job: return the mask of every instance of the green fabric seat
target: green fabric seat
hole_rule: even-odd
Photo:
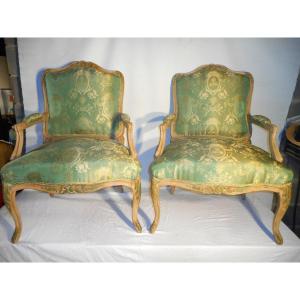
[[[167,179],[187,181],[199,184],[245,185],[250,184],[284,184],[292,181],[293,175],[292,171],[281,164],[272,159],[269,153],[251,144],[240,142],[234,139],[228,138],[222,138],[205,137],[201,138],[186,138],[172,142],[165,149],[162,155],[153,162],[150,168],[152,176],[160,180]]]
[[[42,146],[7,164],[1,169],[2,179],[5,184],[36,183],[59,184],[89,184],[112,180],[134,180],[140,175],[140,166],[139,161],[130,156],[128,149],[123,145],[115,141],[110,140],[104,141],[88,138],[67,138],[42,145]]]

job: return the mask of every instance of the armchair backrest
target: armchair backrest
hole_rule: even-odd
[[[110,138],[116,138],[122,134],[121,127],[118,123],[118,115],[122,110],[122,106],[124,87],[124,79],[122,73],[118,71],[108,71],[93,63],[89,62],[80,61],[74,62],[65,67],[57,69],[48,69],[44,72],[43,81],[43,88],[45,112],[48,112],[48,118],[44,126],[44,137],[46,140],[70,136],[86,136]]]
[[[224,66],[211,64],[202,66],[191,72],[177,74],[173,77],[172,84],[174,110],[176,117],[176,121],[172,126],[171,133],[172,137],[189,136],[220,136],[238,138],[250,138],[249,125],[249,118],[250,108],[253,86],[253,78],[251,74],[246,72],[236,72],[229,69]]]

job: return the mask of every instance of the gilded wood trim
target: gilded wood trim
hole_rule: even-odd
[[[223,65],[217,64],[206,64],[208,65],[204,65],[200,66],[193,70],[189,72],[183,73],[178,73],[173,76],[172,81],[172,96],[173,100],[174,112],[177,120],[178,109],[177,105],[176,82],[176,81],[178,77],[187,76],[193,75],[193,74],[198,72],[205,68],[212,66],[219,67],[229,71],[230,72],[248,77],[250,81],[250,88],[249,93],[246,99],[247,104],[246,111],[246,116],[247,118],[250,114],[250,110],[253,91],[254,81],[252,74],[248,72],[240,71],[235,71],[230,69]],[[177,135],[175,125],[176,127],[176,120],[174,121],[171,127],[171,138],[178,138],[186,136],[183,134],[178,134]],[[249,119],[247,123],[248,130],[248,134],[240,138],[234,138],[232,139],[248,142],[250,138],[250,128]],[[205,137],[219,137],[215,135],[212,136],[206,135],[205,135]],[[188,136],[190,137],[194,137],[196,136],[190,135]],[[203,136],[201,135],[197,135],[197,137]]]
[[[45,70],[42,79],[42,86],[44,102],[44,111],[48,113],[49,112],[48,101],[46,82],[45,78],[47,74],[52,73],[61,73],[66,72],[74,68],[81,67],[89,68],[93,68],[102,73],[107,74],[111,74],[120,77],[121,81],[119,101],[119,105],[118,109],[121,114],[123,107],[124,85],[124,78],[123,74],[119,71],[114,71],[105,69],[94,63],[85,61],[76,61],[71,63],[64,67],[58,68],[50,68]],[[56,135],[49,135],[48,130],[49,114],[44,124],[43,129],[43,133],[44,141],[54,140],[58,137]],[[116,139],[120,139],[122,134],[122,129],[119,129],[119,132],[116,133]],[[60,135],[59,137],[68,137],[68,135]],[[85,134],[81,136],[86,136]]]

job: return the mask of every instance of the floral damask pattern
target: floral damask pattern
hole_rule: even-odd
[[[49,118],[48,129],[49,135],[80,134],[97,134],[110,137],[115,135],[119,127],[115,121],[115,119],[119,111],[119,105],[121,90],[121,78],[115,74],[103,73],[96,69],[91,67],[75,67],[59,73],[50,73],[46,74],[45,79],[49,110]]]
[[[235,137],[240,137],[244,136],[249,132],[248,128],[247,113],[247,98],[250,91],[250,78],[246,75],[235,73],[224,67],[215,65],[209,65],[191,74],[180,74],[175,77],[176,82],[177,114],[177,119],[175,129],[177,133],[185,136],[198,135],[215,135]]]
[[[291,182],[293,175],[292,171],[271,158],[269,153],[251,144],[245,143],[229,138],[219,138],[186,138],[174,141],[166,147],[164,152],[160,157],[155,160],[151,166],[151,172],[154,177],[160,179],[174,179],[187,181],[199,184],[217,184],[230,185],[253,184],[282,184]]]
[[[11,184],[28,183],[66,184],[95,183],[111,180],[134,180],[140,175],[140,165],[138,160],[133,158],[129,154],[128,148],[114,141],[103,141],[86,138],[70,138],[45,144],[21,157],[5,165],[1,170],[3,182]]]

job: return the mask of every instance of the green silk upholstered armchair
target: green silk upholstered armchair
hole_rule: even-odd
[[[118,71],[108,71],[90,62],[74,62],[63,68],[45,70],[43,78],[44,113],[39,113],[28,116],[22,122],[15,125],[17,142],[10,162],[3,167],[1,171],[5,203],[15,223],[15,231],[12,238],[12,242],[17,242],[20,236],[22,226],[19,212],[15,202],[16,191],[28,188],[46,192],[52,195],[62,193],[93,192],[102,188],[117,186],[128,186],[133,192],[132,217],[133,223],[137,231],[141,232],[141,227],[137,218],[137,212],[140,199],[140,167],[133,141],[132,124],[128,116],[122,113],[122,107],[124,87],[124,79],[122,73]],[[43,123],[43,145],[21,156],[23,145],[24,129],[38,123]],[[127,135],[127,145],[124,141],[125,131]]]
[[[289,205],[291,194],[292,171],[282,164],[283,159],[275,142],[277,128],[268,118],[258,115],[250,116],[250,108],[253,86],[253,78],[251,74],[246,72],[236,72],[220,65],[204,65],[189,73],[176,74],[172,81],[174,112],[166,117],[160,127],[160,141],[155,154],[155,161],[150,165],[151,181],[151,193],[155,214],[155,218],[151,227],[152,234],[156,231],[160,216],[159,191],[160,186],[171,186],[171,192],[175,192],[175,187],[206,194],[218,194],[235,195],[258,191],[273,191],[278,202],[273,221],[273,234],[277,244],[282,244],[283,240],[279,230],[280,222]],[[251,129],[252,123],[268,130],[270,153],[263,150],[251,144]],[[166,130],[171,127],[171,143],[165,147]]]

